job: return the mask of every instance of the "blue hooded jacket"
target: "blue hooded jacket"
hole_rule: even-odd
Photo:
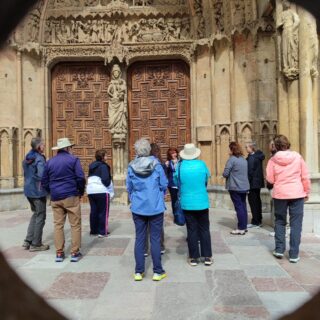
[[[41,181],[43,174],[46,161],[45,157],[37,151],[32,150],[28,152],[22,164],[24,173],[24,193],[26,197],[33,198],[39,198],[46,197],[47,193],[41,185]]]
[[[152,156],[147,157],[138,157],[129,163],[128,172],[126,183],[127,191],[128,191],[131,204],[131,210],[133,213],[145,216],[150,216],[162,213],[166,210],[165,206],[164,197],[166,189],[167,189],[168,181],[162,166],[159,162],[159,160]]]

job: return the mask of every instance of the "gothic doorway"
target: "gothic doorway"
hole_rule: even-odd
[[[185,62],[178,60],[172,61],[138,62],[129,67],[128,73],[128,100],[129,122],[129,156],[132,160],[134,156],[134,150],[133,146],[135,141],[143,136],[151,141],[160,145],[163,160],[166,159],[166,152],[169,147],[176,147],[180,150],[185,144],[191,141],[190,88],[190,72],[189,67]]]
[[[73,149],[73,154],[79,157],[86,175],[88,171],[88,165],[94,160],[95,150],[103,148],[107,151],[109,165],[112,169],[112,150],[111,135],[108,128],[108,99],[107,90],[110,80],[109,72],[102,62],[84,62],[80,63],[61,63],[55,66],[52,71],[52,145],[55,145],[58,138],[67,137],[76,144]]]

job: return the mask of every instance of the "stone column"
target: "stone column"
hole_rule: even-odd
[[[320,234],[320,178],[318,160],[318,150],[319,146],[317,133],[318,131],[318,125],[317,121],[318,117],[317,92],[317,68],[316,64],[318,57],[318,42],[316,24],[315,18],[308,12],[301,8],[298,11],[300,16],[299,37],[300,41],[299,45],[300,77],[300,146],[301,152],[307,164],[311,174],[312,190],[309,200],[306,204],[305,209],[305,214],[304,231]]]
[[[16,68],[17,76],[17,101],[19,112],[20,113],[16,116],[19,118],[19,126],[17,146],[18,146],[18,156],[16,160],[14,161],[17,161],[17,182],[16,182],[18,187],[22,187],[23,185],[23,180],[22,163],[24,156],[24,135],[23,128],[24,124],[23,115],[23,80],[22,55],[21,51],[17,51],[17,70]]]

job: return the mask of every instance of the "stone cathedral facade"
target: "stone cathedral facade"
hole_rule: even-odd
[[[252,0],[40,0],[8,40],[8,45],[0,54],[0,210],[7,210],[24,206],[22,193],[23,177],[21,163],[25,154],[29,150],[32,137],[42,136],[46,143],[48,157],[52,156],[51,148],[59,137],[69,137],[76,145],[73,152],[80,158],[85,171],[93,159],[96,148],[106,148],[117,191],[117,202],[127,202],[124,184],[127,165],[134,155],[132,143],[141,136],[159,144],[164,157],[169,146],[182,148],[185,143],[194,142],[202,149],[202,157],[212,172],[210,191],[213,206],[229,206],[223,187],[222,171],[228,156],[228,144],[232,139],[244,144],[253,139],[268,156],[268,144],[274,133],[286,134],[292,143],[292,148],[302,154],[306,160],[312,176],[313,193],[307,206],[306,225],[309,231],[320,232],[317,222],[320,218],[319,129],[318,40],[317,21],[307,12],[286,1]],[[265,204],[269,204],[266,193]]]

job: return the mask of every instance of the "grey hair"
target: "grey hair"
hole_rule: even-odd
[[[32,138],[31,143],[31,148],[34,150],[38,150],[39,147],[42,143],[43,145],[43,139],[39,137],[34,137],[36,138]]]
[[[257,146],[256,142],[252,141],[250,142],[248,142],[247,145],[251,147],[253,150],[257,150]]]
[[[134,147],[136,155],[141,157],[142,156],[149,156],[150,154],[151,148],[150,144],[148,140],[144,138],[141,138],[135,142]]]

